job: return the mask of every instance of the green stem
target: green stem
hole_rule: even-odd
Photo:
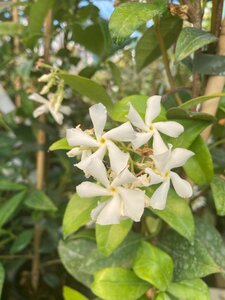
[[[221,144],[225,143],[225,138],[223,139],[222,139],[214,143],[209,146],[209,149],[212,149],[217,146]]]

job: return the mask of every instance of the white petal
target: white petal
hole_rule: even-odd
[[[92,155],[92,154],[91,150],[83,150],[82,152],[81,161],[85,160]]]
[[[123,202],[123,215],[128,217],[137,222],[141,220],[140,219],[144,211],[145,201],[145,194],[143,191],[136,189],[138,190],[133,190],[125,188],[119,187],[118,186],[118,191],[121,198]]]
[[[160,154],[150,156],[154,162],[154,163],[156,167],[160,172],[164,173],[164,172],[169,170],[168,163],[170,161],[171,155],[171,145],[170,148],[166,151]]]
[[[138,179],[138,178],[131,173],[128,169],[129,168],[126,168],[113,180],[112,185],[113,186],[119,186],[124,185],[129,183],[133,183],[139,180]]]
[[[148,130],[148,128],[145,124],[141,117],[132,105],[131,103],[130,106],[129,112],[127,116],[127,117],[133,125],[140,129],[145,130],[143,131]]]
[[[170,136],[171,137],[177,137],[184,131],[184,127],[180,124],[178,122],[172,121],[167,121],[165,122],[158,122],[154,123],[154,125],[158,130],[159,131],[166,135]]]
[[[192,188],[189,182],[183,179],[177,174],[174,172],[170,172],[170,175],[173,186],[176,192],[180,197],[185,198],[189,198],[192,196],[192,192],[193,194]]]
[[[154,155],[157,155],[165,152],[169,150],[168,149],[165,144],[163,140],[157,130],[155,130],[153,136],[153,151]]]
[[[94,147],[98,147],[99,145],[97,141],[89,135],[83,131],[79,128],[70,128],[72,129],[67,129],[66,133],[66,137],[69,145],[72,146],[81,146]]]
[[[106,143],[107,145],[110,162],[111,169],[117,174],[119,174],[127,165],[129,158],[129,154],[127,153],[122,152],[114,143],[108,140]]]
[[[76,147],[72,149],[66,153],[68,157],[74,157],[82,154],[82,149],[81,151],[79,147]]]
[[[171,169],[183,166],[189,158],[196,154],[195,153],[189,150],[182,148],[177,148],[173,150],[171,154],[171,157],[168,164],[169,169]]]
[[[160,114],[161,108],[160,104],[161,100],[161,96],[157,95],[155,95],[151,97],[147,100],[147,107],[145,117],[145,122],[147,126],[150,126],[153,120]]]
[[[101,160],[102,160],[106,152],[106,147],[105,145],[101,147],[96,151],[92,154],[91,155],[91,151],[87,150],[84,150],[83,153],[84,153],[82,157],[80,162],[75,165],[77,167],[82,170],[86,173],[86,176],[89,175],[86,170],[87,167],[91,161],[97,158]]]
[[[63,114],[57,111],[56,111],[50,107],[49,110],[53,117],[56,122],[60,125],[63,123],[63,118],[64,118]]]
[[[135,133],[135,139],[131,141],[133,149],[136,149],[140,147],[149,141],[152,136],[152,133],[151,132],[145,133],[137,133],[139,132]]]
[[[107,117],[107,111],[104,105],[100,103],[94,105],[89,108],[89,113],[93,124],[96,137],[100,137],[102,134],[106,123]]]
[[[59,111],[60,109],[60,112],[66,115],[70,115],[72,111],[70,107],[68,106],[61,105]]]
[[[91,216],[92,220],[96,221],[99,214],[102,210],[109,202],[111,200],[106,200],[108,201],[103,201],[98,204],[98,206],[91,211]]]
[[[163,181],[163,178],[159,175],[154,172],[151,168],[146,168],[145,170],[145,174],[146,173],[150,175],[150,184],[148,185],[152,185],[160,183]]]
[[[84,182],[83,182],[79,185],[76,188],[77,194],[82,198],[87,198],[99,196],[107,196],[111,194],[104,188],[96,184],[91,182],[86,181]]]
[[[48,100],[36,93],[34,93],[28,97],[30,98],[28,99],[44,104],[49,104],[49,100]]]
[[[93,159],[92,159],[85,169],[85,171],[101,183],[106,187],[110,186],[109,185],[109,181],[107,176],[107,172],[105,167],[103,163],[100,159],[96,158],[95,158]]]
[[[33,115],[35,119],[36,118],[45,113],[48,112],[48,108],[45,104],[43,105],[42,105],[37,108],[33,111]]]
[[[168,180],[162,183],[153,194],[150,200],[150,206],[155,209],[162,210],[165,208],[166,204],[167,197],[170,185],[170,181]]]
[[[97,218],[96,223],[103,225],[118,224],[120,223],[121,217],[121,201],[118,196],[119,195],[115,195],[111,200],[107,201],[107,203],[102,209]],[[93,210],[92,213],[94,214]]]
[[[117,127],[112,129],[103,135],[106,139],[110,139],[111,140],[128,142],[134,139],[135,138],[135,134],[133,128],[130,123],[131,122],[127,122]]]

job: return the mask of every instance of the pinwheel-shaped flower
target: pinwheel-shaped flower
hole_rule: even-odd
[[[170,170],[172,169],[183,166],[190,157],[194,155],[192,151],[185,149],[181,148],[177,148],[172,151],[172,147],[173,146],[169,145],[169,150],[167,147],[167,151],[157,155],[152,155],[151,157],[154,163],[154,169],[146,168],[145,172],[150,175],[150,185],[162,183],[156,190],[153,194],[149,202],[149,206],[161,210],[165,208],[166,204],[167,195],[170,187],[170,181],[172,181],[172,184],[176,192],[179,196],[183,198],[187,198],[191,197],[192,193],[192,188],[189,182],[183,179],[176,173]],[[158,152],[162,152],[163,151],[157,148]]]
[[[33,115],[36,118],[45,113],[46,113],[50,112],[56,122],[60,125],[62,124],[64,116],[62,114],[69,115],[71,111],[70,107],[66,106],[62,106],[62,104],[57,110],[58,105],[55,105],[54,101],[52,101],[48,100],[36,93],[33,93],[29,98],[29,99],[42,104],[37,108],[34,110]]]
[[[80,197],[110,196],[110,200],[103,201],[94,209],[92,210],[91,215],[92,219],[96,221],[96,223],[103,225],[116,224],[120,223],[121,219],[129,217],[135,221],[139,221],[143,213],[145,204],[145,193],[137,188],[132,188],[132,184],[136,182],[137,178],[127,168],[123,169],[123,163],[118,164],[118,174],[116,171],[114,178],[111,180],[107,175],[106,169],[102,161],[97,158],[88,163],[87,172],[102,184],[100,185],[86,181],[77,186],[77,192]]]
[[[123,152],[115,145],[113,141],[124,142],[129,142],[135,138],[135,133],[129,121],[117,127],[112,129],[106,133],[103,131],[105,127],[107,119],[107,112],[105,107],[100,103],[94,105],[90,107],[89,111],[90,115],[94,128],[94,133],[92,134],[88,133],[91,131],[82,131],[79,127],[70,129],[67,130],[67,140],[69,145],[76,147],[67,153],[70,156],[74,156],[80,154],[82,154],[80,162],[76,166],[81,169],[85,171],[87,166],[93,158],[98,158],[102,160],[108,149],[108,151],[110,162],[113,171],[117,172],[120,167],[120,162],[123,162],[123,168],[125,168],[127,164],[129,158],[129,154]]]
[[[157,122],[153,122],[156,117],[160,114],[161,107],[160,104],[161,100],[161,96],[156,95],[151,97],[147,100],[147,107],[145,115],[145,123],[134,107],[130,104],[129,112],[127,116],[131,123],[141,131],[136,133],[136,138],[132,141],[132,145],[135,150],[148,142],[153,135],[153,150],[156,148],[162,148],[157,146],[159,143],[161,147],[163,142],[159,132],[160,132],[171,137],[178,137],[182,133],[184,129],[182,125],[174,121]],[[160,154],[156,153],[154,150],[154,154]]]

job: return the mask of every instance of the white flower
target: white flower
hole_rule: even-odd
[[[63,121],[63,114],[67,114],[66,115],[70,114],[71,110],[68,106],[60,106],[59,111],[57,110],[54,101],[53,103],[50,101],[41,96],[36,93],[33,93],[29,98],[29,99],[42,104],[39,107],[34,110],[33,115],[36,118],[45,113],[50,112],[56,122],[61,125]]]
[[[132,188],[132,183],[136,183],[137,179],[128,169],[127,166],[125,169],[121,170],[122,164],[120,168],[121,171],[115,174],[114,178],[112,180],[108,178],[107,174],[106,169],[102,161],[97,158],[91,161],[87,167],[87,172],[97,180],[101,183],[101,186],[95,183],[90,182],[86,181],[77,186],[77,194],[82,197],[110,196],[110,200],[103,201],[94,209],[92,210],[91,215],[92,219],[96,221],[96,223],[103,225],[116,224],[120,223],[121,220],[127,217],[131,218],[135,221],[139,221],[144,211],[145,201],[145,193],[139,189],[135,188]]]
[[[192,188],[189,182],[183,179],[177,174],[170,169],[172,169],[183,166],[190,157],[194,155],[192,151],[185,149],[181,148],[177,148],[172,151],[171,148],[173,147],[170,145],[166,152],[156,155],[150,156],[154,163],[155,169],[147,168],[146,167],[145,172],[150,175],[150,185],[159,184],[157,183],[162,183],[156,190],[153,194],[148,205],[154,208],[161,210],[165,208],[166,204],[167,195],[170,187],[170,179],[176,192],[179,196],[183,198],[187,198],[191,197],[192,193]],[[159,149],[157,150],[160,152],[163,150]]]
[[[153,146],[154,154],[160,154],[155,152],[155,149],[160,147],[156,146],[159,144],[161,149],[163,144],[162,138],[159,133],[160,132],[171,137],[178,137],[184,130],[182,125],[174,121],[156,122],[154,124],[153,120],[160,114],[161,107],[160,104],[161,100],[161,96],[156,95],[151,97],[147,100],[147,107],[145,115],[145,123],[134,107],[130,104],[129,112],[127,117],[133,125],[137,127],[141,131],[136,133],[136,138],[132,141],[132,145],[135,150],[148,142],[153,135]],[[163,149],[166,151],[166,148]]]
[[[76,166],[84,171],[91,160],[96,157],[102,160],[107,150],[109,155],[110,163],[112,170],[117,173],[120,168],[120,162],[123,162],[123,168],[125,168],[127,164],[129,158],[129,154],[121,151],[112,141],[129,142],[135,137],[135,133],[129,121],[105,133],[103,131],[105,127],[107,118],[107,112],[105,106],[100,103],[92,106],[89,109],[90,116],[94,127],[94,132],[95,138],[86,131],[81,130],[79,127],[75,128],[69,129],[67,131],[66,137],[69,145],[74,146],[76,150],[69,151],[68,154],[70,156],[77,155],[76,153],[82,154],[81,161]]]

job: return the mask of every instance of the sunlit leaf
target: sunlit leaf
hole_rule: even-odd
[[[216,208],[217,212],[218,215],[223,216],[225,215],[225,181],[223,178],[216,176],[215,176],[211,183],[212,192]]]

